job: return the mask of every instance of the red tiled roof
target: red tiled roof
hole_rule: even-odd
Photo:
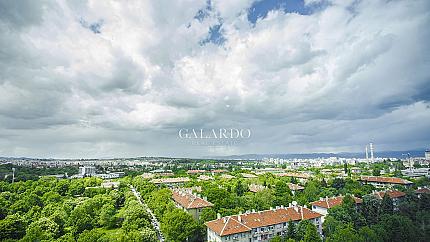
[[[389,177],[371,176],[362,176],[360,179],[361,181],[374,182],[384,183],[399,184],[404,185],[411,184],[413,183],[409,181],[401,178],[393,177]]]
[[[273,225],[278,224],[285,223],[291,220],[293,221],[306,220],[317,218],[323,216],[318,213],[307,208],[297,206],[295,207],[281,208],[237,215],[229,216],[218,219],[204,223],[208,226],[207,227],[219,235],[223,236],[245,232],[250,231],[255,228]]]
[[[182,207],[187,209],[198,208],[202,208],[209,207],[213,206],[213,204],[203,199],[192,194],[185,192],[181,192],[173,189],[172,194],[172,199],[178,204]]]
[[[342,204],[343,202],[343,196],[337,196],[339,197],[325,198],[324,198],[318,201],[311,202],[311,205],[321,207],[328,209]],[[353,198],[356,204],[359,204],[363,202],[364,201],[360,198],[354,197]]]
[[[229,171],[225,170],[219,169],[217,170],[213,170],[210,172],[217,173],[225,173]]]
[[[372,193],[378,198],[381,199],[385,196],[385,192],[386,193],[390,196],[389,197],[393,199],[393,198],[397,198],[405,196],[406,194],[403,192],[395,190],[391,190],[387,191],[381,191]]]
[[[285,172],[287,173],[279,173],[275,175],[277,176],[284,177],[282,176],[290,177],[294,177],[307,179],[310,178],[310,175],[305,173],[289,172]]]
[[[430,189],[426,187],[422,187],[424,188],[420,188],[414,191],[417,193],[423,194],[424,193],[430,193]]]
[[[152,179],[151,182],[155,184],[170,183],[179,183],[188,182],[191,180],[187,177],[178,177],[176,178],[170,178],[156,179]]]
[[[208,172],[204,170],[189,170],[185,173],[190,174],[195,174]]]

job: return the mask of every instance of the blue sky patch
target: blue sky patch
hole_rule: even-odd
[[[248,21],[255,25],[258,19],[264,19],[267,15],[269,11],[276,10],[281,10],[285,13],[297,13],[303,15],[309,15],[318,10],[328,5],[324,0],[320,3],[312,4],[307,6],[304,4],[304,0],[261,0],[259,1],[255,1],[251,6],[248,11]]]
[[[81,26],[88,29],[94,33],[96,34],[100,34],[101,33],[101,29],[103,25],[104,22],[103,19],[98,20],[98,21],[93,23],[89,23],[85,20],[82,18],[81,17],[80,22]]]

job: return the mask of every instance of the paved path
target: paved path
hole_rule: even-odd
[[[139,203],[143,205],[143,206],[146,210],[151,216],[151,222],[153,226],[156,231],[157,235],[159,241],[164,242],[165,240],[163,235],[160,229],[160,224],[155,215],[152,211],[142,200],[139,191],[138,193],[134,187],[131,184],[130,187],[133,193],[139,202]]]

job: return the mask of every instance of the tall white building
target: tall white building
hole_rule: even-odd
[[[92,176],[96,174],[96,168],[93,166],[81,166],[83,167],[79,167],[79,175],[84,176]]]

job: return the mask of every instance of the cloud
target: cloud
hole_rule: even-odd
[[[206,2],[190,0],[179,3],[168,1],[131,1],[125,4],[114,1],[63,1],[35,3],[31,0],[18,5],[12,2],[0,2],[0,134],[0,155],[76,157],[154,155],[198,156],[227,153],[341,151],[361,150],[363,144],[372,140],[383,149],[421,148],[429,145],[429,138],[422,135],[428,128],[429,108],[430,52],[427,46],[430,35],[427,27],[430,22],[428,1],[306,1],[301,5],[270,9],[256,9],[266,13],[250,23],[249,16],[252,7],[268,4],[249,1],[216,1]],[[191,145],[178,139],[177,132],[182,127],[197,128],[252,128],[253,137],[237,146],[218,148]]]

